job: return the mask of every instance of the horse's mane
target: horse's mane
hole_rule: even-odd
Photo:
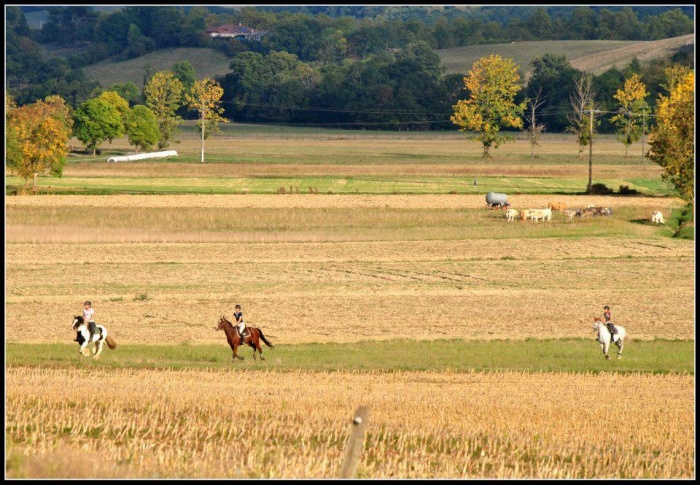
[[[222,315],[221,318],[232,327],[233,327],[233,324],[224,316],[226,315]]]
[[[83,316],[78,315],[73,318],[78,319],[79,323],[84,323],[84,319]]]

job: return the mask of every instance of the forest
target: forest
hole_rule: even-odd
[[[434,50],[464,46],[536,40],[653,40],[693,33],[692,11],[676,7],[417,7],[365,6],[245,7],[238,9],[198,6],[149,7],[133,6],[105,11],[86,6],[51,6],[41,29],[30,28],[24,14],[40,7],[6,7],[6,89],[19,106],[57,94],[73,108],[107,90],[117,90],[133,106],[144,101],[143,86],[102,86],[85,78],[82,68],[107,59],[118,62],[167,48],[194,47],[218,49],[231,59],[230,72],[217,80],[224,89],[223,104],[225,117],[239,122],[278,123],[368,129],[442,130],[455,128],[449,120],[456,102],[470,95],[462,80],[467,73],[447,74]],[[546,93],[539,113],[549,132],[565,132],[573,82],[584,73],[573,68],[566,57],[544,52],[532,62],[532,76],[524,83],[516,101],[521,102],[539,92]],[[652,109],[663,87],[665,69],[674,63],[693,68],[693,45],[665,59],[631,63],[593,77],[596,106],[602,110],[615,109],[615,94],[632,74],[638,74],[649,92],[648,101]],[[261,40],[213,39],[205,33],[208,28],[238,23],[265,32]],[[600,132],[609,132],[614,129],[608,118],[601,120]],[[182,69],[182,75],[197,75]],[[183,112],[185,118],[194,114]]]

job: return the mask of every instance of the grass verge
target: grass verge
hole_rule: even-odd
[[[370,341],[351,344],[329,343],[321,344],[280,345],[272,349],[263,346],[264,361],[252,361],[252,348],[238,349],[245,360],[233,362],[231,348],[224,342],[214,345],[121,345],[113,351],[105,348],[99,360],[79,356],[77,344],[6,344],[6,366],[66,368],[83,368],[88,365],[97,368],[171,369],[216,369],[234,366],[247,370],[378,371],[432,371],[459,372],[482,371],[569,372],[678,373],[694,374],[694,341],[674,340],[631,341],[626,344],[621,360],[615,358],[617,347],[610,348],[611,361],[606,361],[598,344],[592,338],[580,339],[467,341],[463,340],[414,341],[410,340]]]

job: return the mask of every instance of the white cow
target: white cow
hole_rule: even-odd
[[[551,221],[552,213],[552,209],[548,208],[546,209],[530,209],[529,214],[530,218],[536,222],[540,220],[540,219],[544,220]]]
[[[662,213],[659,211],[654,211],[651,217],[651,222],[653,223],[657,223],[664,224],[664,219]]]
[[[517,210],[513,209],[508,209],[506,212],[507,221],[511,222],[512,221],[519,216],[519,212]]]

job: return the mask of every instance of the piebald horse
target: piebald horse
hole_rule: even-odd
[[[619,332],[612,337],[608,328],[599,317],[594,317],[594,321],[593,330],[598,332],[597,342],[599,342],[606,359],[609,360],[608,350],[612,341],[619,349],[617,355],[618,359],[621,358],[626,333],[625,328],[619,325],[615,325],[615,329]]]
[[[246,344],[252,347],[254,351],[253,356],[255,360],[259,352],[261,360],[265,360],[262,354],[262,349],[260,345],[260,339],[269,347],[273,348],[272,344],[268,342],[260,329],[256,327],[246,326],[244,333],[248,332],[243,339],[240,335],[237,328],[228,320],[222,315],[216,327],[213,328],[216,330],[224,330],[229,344],[233,351],[233,359],[244,359],[244,356],[237,356],[237,347]]]
[[[94,358],[98,358],[105,342],[110,349],[115,349],[117,345],[113,338],[107,335],[107,329],[102,325],[96,325],[97,331],[90,339],[90,333],[86,323],[85,324],[83,316],[75,316],[72,325],[72,329],[80,333],[78,339],[80,347],[79,352],[85,356],[89,356],[89,351],[87,347],[89,343],[94,342],[95,345],[92,351]]]

